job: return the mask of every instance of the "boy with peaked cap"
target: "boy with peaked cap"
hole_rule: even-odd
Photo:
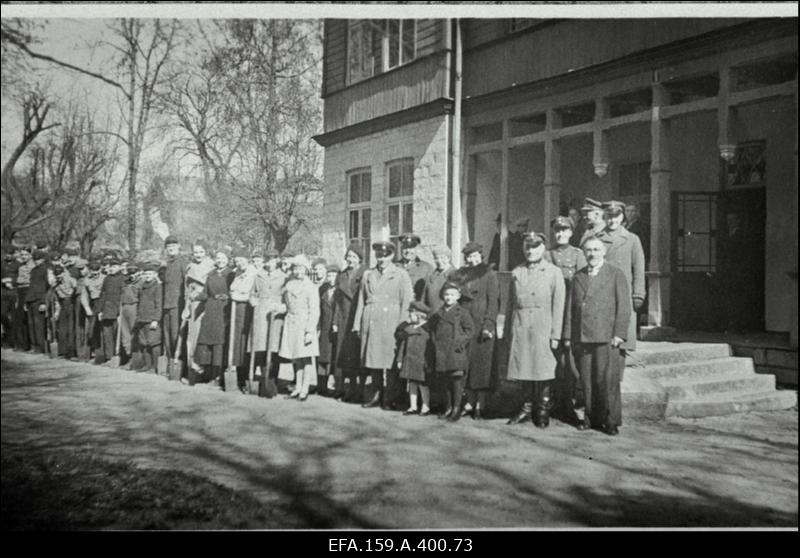
[[[581,211],[583,218],[584,229],[581,236],[580,243],[581,248],[583,244],[588,238],[598,235],[605,227],[605,222],[603,218],[603,208],[601,202],[587,197],[584,201]]]
[[[553,353],[558,349],[562,335],[565,299],[565,288],[563,276],[559,269],[545,260],[546,238],[544,233],[526,233],[524,240],[526,263],[513,269],[509,295],[506,328],[509,332],[510,346],[507,379],[523,383],[524,399],[523,407],[519,414],[509,420],[509,424],[521,423],[532,417],[536,427],[545,428],[549,425],[549,415],[552,405],[551,381],[555,378],[556,360]]]
[[[337,277],[340,271],[337,265],[329,265],[326,269],[325,282],[319,287],[320,313],[318,332],[319,332],[319,356],[317,360],[317,394],[327,396],[327,386],[329,374],[334,371],[336,344],[337,335],[333,330],[334,295],[336,288]],[[339,380],[335,392],[340,393],[342,389],[341,380]]]
[[[59,264],[55,264],[52,269],[54,282],[52,289],[58,306],[58,310],[55,321],[55,330],[58,341],[59,355],[73,360],[76,356],[76,348],[74,344],[73,331],[74,318],[73,299],[76,289],[77,282],[65,267]]]
[[[465,372],[469,363],[469,345],[474,336],[475,326],[468,310],[459,305],[462,294],[461,285],[449,281],[442,288],[440,295],[444,304],[431,316],[429,325],[434,355],[433,369],[447,387],[447,408],[440,418],[453,422],[460,420],[461,399],[464,388]]]
[[[434,270],[431,264],[420,259],[417,254],[417,248],[421,242],[420,236],[412,233],[400,235],[399,241],[401,257],[397,260],[397,265],[408,273],[411,281],[415,300],[422,300],[425,283],[430,274]]]
[[[393,366],[395,348],[394,333],[398,325],[406,318],[410,303],[415,298],[409,274],[392,263],[395,251],[393,243],[383,241],[373,243],[372,247],[376,257],[376,267],[364,272],[353,323],[353,332],[359,334],[361,339],[361,363],[365,373],[371,374],[373,387],[377,389],[372,398],[362,405],[367,408],[382,405],[384,409],[389,409],[391,402],[387,396],[382,402],[384,386],[391,378],[383,378]]]
[[[621,270],[625,276],[628,283],[631,295],[630,303],[632,312],[625,341],[621,346],[623,359],[627,351],[634,351],[636,347],[636,313],[643,306],[646,294],[645,285],[645,262],[644,253],[639,237],[623,227],[625,204],[618,201],[611,201],[604,204],[604,214],[606,226],[597,236],[605,245],[606,249],[605,262]]]
[[[107,260],[108,272],[104,279],[98,303],[99,312],[97,314],[100,332],[100,346],[96,353],[94,363],[103,364],[112,358],[115,352],[117,319],[119,315],[121,293],[125,278],[120,272],[120,261],[113,257]]]
[[[139,349],[142,353],[143,366],[137,370],[147,371],[151,370],[157,374],[157,359],[160,350],[161,340],[160,320],[162,316],[163,295],[161,285],[158,279],[158,273],[159,265],[154,262],[149,262],[142,265],[142,279],[137,291],[136,329],[138,336]]]
[[[586,266],[586,260],[582,250],[573,246],[571,243],[574,233],[572,220],[568,217],[560,216],[552,221],[551,226],[554,243],[551,249],[545,253],[545,259],[560,269],[563,275],[565,283],[565,293],[570,289],[572,279],[577,271]],[[556,353],[557,364],[555,384],[555,408],[559,414],[564,416],[568,415],[569,394],[572,393],[574,383],[578,378],[578,373],[571,351],[565,347],[562,341]]]
[[[135,263],[127,264],[125,275],[125,281],[122,288],[120,298],[121,309],[120,312],[120,325],[121,329],[120,338],[121,348],[124,352],[126,357],[124,361],[120,359],[120,364],[130,363],[132,366],[134,357],[138,352],[138,333],[136,326],[140,282],[140,269]]]
[[[49,288],[46,262],[47,256],[46,252],[36,249],[32,255],[33,267],[30,271],[29,278],[29,286],[25,293],[25,304],[28,321],[28,331],[32,350],[41,353],[45,353],[46,331],[46,314],[47,308],[46,301]]]
[[[430,414],[430,390],[429,383],[433,376],[431,368],[434,362],[435,357],[429,331],[426,325],[432,309],[420,301],[413,301],[410,306],[408,320],[400,324],[394,334],[398,344],[396,360],[401,378],[407,381],[410,404],[404,415],[419,414],[424,417]],[[421,398],[421,408],[418,404],[418,391]]]
[[[465,383],[468,399],[464,408],[456,411],[465,415],[470,414],[475,420],[480,420],[485,409],[487,396],[494,386],[494,371],[493,360],[496,332],[496,322],[499,311],[500,297],[499,281],[496,272],[489,266],[483,262],[483,245],[471,241],[461,250],[464,256],[465,266],[459,269],[456,275],[463,286],[460,304],[469,312],[475,327],[474,336],[469,346],[469,363],[467,367]]]
[[[161,318],[164,354],[171,360],[174,358],[181,320],[180,314],[184,304],[183,299],[186,269],[188,265],[188,258],[181,254],[181,245],[179,239],[172,235],[168,235],[164,242],[164,250],[166,258],[166,262],[163,272],[163,314]]]

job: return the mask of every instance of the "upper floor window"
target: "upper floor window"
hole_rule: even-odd
[[[371,172],[369,168],[352,170],[347,173],[348,195],[348,242],[359,244],[366,259],[369,263],[371,228]]]
[[[354,83],[381,73],[411,61],[416,57],[416,20],[410,19],[389,19],[385,20],[356,20],[348,22],[348,83]]]

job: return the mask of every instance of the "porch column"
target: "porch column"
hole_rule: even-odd
[[[509,203],[508,187],[509,167],[509,148],[507,144],[508,132],[509,124],[507,119],[503,119],[503,145],[501,149],[501,173],[500,196],[501,228],[500,237],[501,243],[500,270],[506,270],[509,257],[508,250]]]
[[[545,140],[545,167],[543,188],[544,192],[544,228],[543,232],[548,235],[551,221],[558,215],[560,203],[561,173],[561,144],[550,136]],[[561,123],[560,115],[555,110],[549,109],[546,116],[546,129],[549,131],[559,127]]]
[[[596,106],[595,111],[593,138],[593,165],[595,175],[602,180],[607,176],[609,167],[608,144],[608,134],[601,126],[602,122],[609,118],[609,106],[607,100],[603,98],[598,98],[595,102]]]
[[[791,282],[791,305],[790,346],[798,349],[798,239],[798,155],[798,132],[797,125],[798,91],[796,87],[794,96],[795,106],[795,125],[796,129],[794,151],[794,185],[793,206],[791,228],[795,231],[792,235],[793,239],[792,250],[790,265],[788,272]]]
[[[662,117],[660,108],[669,105],[669,93],[662,83],[654,83],[652,87],[651,136],[651,226],[650,268],[647,273],[649,291],[648,312],[648,325],[652,327],[660,327],[669,325],[671,253],[671,199],[670,182],[671,174],[669,158],[669,122]]]

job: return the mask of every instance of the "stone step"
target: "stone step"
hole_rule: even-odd
[[[628,360],[628,364],[633,364],[637,361],[646,366],[652,366],[668,364],[675,364],[696,361],[731,357],[730,347],[723,343],[710,343],[706,344],[692,343],[674,343],[660,342],[658,343],[640,343],[638,348]]]
[[[663,383],[667,393],[669,402],[699,399],[711,396],[719,398],[726,397],[732,398],[750,393],[763,393],[775,389],[775,380],[773,376],[759,375],[754,373],[744,374],[737,372],[728,374],[721,374],[695,381],[689,381],[678,379]]]
[[[638,375],[663,383],[674,380],[691,380],[729,373],[739,373],[749,375],[755,374],[752,360],[747,358],[733,357],[725,357],[681,363],[674,363],[655,365],[649,365],[643,368],[629,368],[624,373]]]
[[[699,418],[709,416],[718,416],[741,412],[783,410],[797,406],[797,392],[790,390],[773,390],[757,393],[751,393],[733,396],[727,394],[711,396],[682,401],[670,401],[667,406],[666,417]]]

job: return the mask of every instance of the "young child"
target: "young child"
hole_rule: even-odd
[[[447,385],[447,409],[439,418],[454,422],[459,420],[461,399],[464,386],[464,377],[468,362],[468,345],[474,331],[474,324],[469,312],[458,304],[461,297],[460,285],[447,281],[439,293],[444,303],[431,319],[430,327],[434,349],[435,373],[442,375]]]
[[[126,280],[122,288],[121,295],[121,317],[120,321],[121,333],[121,347],[125,354],[125,362],[130,363],[131,367],[135,367],[134,355],[138,354],[138,345],[136,325],[138,300],[138,291],[140,284],[140,272],[138,266],[134,264],[128,264],[126,268]]]
[[[98,303],[99,312],[97,314],[100,326],[101,341],[100,346],[95,356],[95,364],[102,364],[114,357],[117,320],[119,314],[121,293],[125,278],[120,272],[120,261],[112,257],[108,261],[108,274],[104,278]]]
[[[410,404],[404,415],[419,414],[424,417],[430,414],[430,389],[428,385],[431,364],[434,360],[433,347],[427,325],[431,309],[424,303],[420,301],[415,301],[410,304],[409,320],[400,324],[395,333],[395,337],[398,343],[396,360],[396,365],[400,372],[400,378],[407,380]],[[422,399],[421,409],[418,405],[418,392]]]
[[[162,313],[162,303],[163,297],[161,284],[158,279],[158,264],[149,262],[142,266],[142,281],[138,289],[138,295],[136,321],[136,327],[138,335],[139,347],[142,354],[143,365],[141,371],[151,370],[157,374],[157,363],[161,342],[161,336],[160,321]]]

